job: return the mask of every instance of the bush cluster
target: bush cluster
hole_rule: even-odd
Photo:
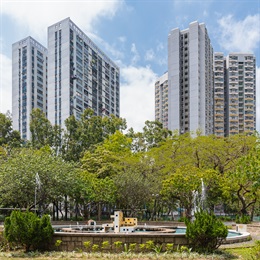
[[[251,223],[251,221],[250,216],[246,215],[242,215],[242,216],[237,215],[235,221],[237,224],[247,224]]]
[[[51,225],[50,219],[48,215],[45,215],[41,218],[37,217],[34,213],[30,212],[13,211],[10,216],[5,218],[4,227],[4,236],[6,240],[10,243],[14,245],[21,246],[25,247],[25,251],[27,252],[32,249],[33,250],[41,250],[46,249],[48,245],[52,238],[54,231]]]
[[[226,226],[213,214],[211,214],[204,210],[200,210],[195,213],[195,220],[192,222],[187,219],[185,222],[187,227],[186,232],[186,237],[188,238],[189,242],[192,247],[194,251],[201,253],[211,253],[219,247],[228,234],[228,230]]]

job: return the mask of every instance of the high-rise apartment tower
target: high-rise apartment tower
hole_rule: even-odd
[[[162,123],[164,128],[168,128],[168,72],[167,72],[159,78],[158,79],[155,84],[155,120],[157,120]]]
[[[47,115],[47,49],[31,37],[26,38],[17,42],[12,45],[12,105],[13,125],[13,129],[19,131],[23,139],[30,139],[31,134],[30,131],[30,115],[33,108],[39,108]]]
[[[213,51],[205,24],[196,22],[189,23],[189,28],[184,30],[174,29],[171,31],[168,37],[168,110],[168,126],[169,130],[177,130],[181,133],[190,132],[194,133],[198,130],[205,135],[213,134],[213,93]]]
[[[225,79],[226,67],[225,58],[223,53],[214,53],[214,134],[218,136],[225,136]]]
[[[48,118],[52,124],[64,126],[64,120],[73,114],[78,120],[82,113],[86,108],[90,108],[94,110],[95,115],[106,116],[113,114],[119,117],[120,113],[119,108],[120,85],[119,80],[119,68],[110,58],[93,43],[87,35],[68,18],[56,23],[48,28]]]
[[[253,133],[256,129],[256,73],[255,68],[256,64],[254,55],[247,53],[231,53],[225,58],[223,53],[214,53],[214,86],[215,90],[214,97],[215,106],[214,113],[215,124],[214,125],[214,131],[217,136],[226,136],[243,133]]]

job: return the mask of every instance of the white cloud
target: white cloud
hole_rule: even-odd
[[[118,37],[118,40],[123,43],[127,42],[126,41],[126,37],[125,36],[122,36]]]
[[[12,63],[11,59],[4,55],[0,53],[0,112],[5,114],[9,109],[11,112],[12,103],[12,77],[11,73],[12,69]]]
[[[164,53],[164,47],[162,43],[159,43],[156,47],[156,51],[155,51],[152,49],[150,49],[145,52],[145,58],[144,56],[145,61],[148,61],[153,62],[161,66],[166,65],[167,63],[167,55],[168,54]]]
[[[254,15],[249,15],[243,20],[237,20],[231,15],[225,16],[218,20],[218,23],[220,27],[219,31],[220,35],[218,40],[221,47],[230,52],[252,52],[259,47],[260,35],[260,14]]]
[[[111,45],[107,42],[102,39],[102,38],[95,34],[89,33],[88,35],[95,43],[96,44],[109,56],[111,56],[112,54],[113,60],[123,59],[124,57],[124,53],[120,51],[119,51],[117,47],[113,45]]]
[[[35,37],[41,41],[46,40],[47,32],[47,27],[55,23],[60,20],[70,17],[83,31],[87,32],[92,30],[93,24],[95,22],[101,17],[108,19],[113,17],[118,9],[122,5],[122,1],[117,0],[101,1],[75,0],[76,1],[56,0],[51,1],[45,0],[34,0],[28,1],[4,1],[2,4],[2,13],[7,15],[13,19],[16,23],[17,27],[22,26],[23,28],[27,28],[28,33],[33,34],[30,36]]]
[[[135,64],[140,60],[140,56],[136,47],[135,43],[132,43],[131,48],[131,52],[133,55],[132,60],[131,58],[131,63],[134,64]]]
[[[209,11],[205,10],[203,12],[203,17],[206,17],[204,18],[208,17],[208,12]]]
[[[129,66],[121,69],[121,79],[122,77],[120,100],[121,106],[120,110],[121,117],[126,119],[127,121],[128,128],[133,127],[135,131],[142,131],[142,129],[146,120],[154,121],[154,85],[157,75],[148,67],[139,67]]]
[[[160,44],[159,42],[156,48],[157,52],[158,51],[164,50],[165,47],[164,46],[165,43],[160,42]]]
[[[145,59],[146,61],[150,61],[154,60],[155,56],[155,54],[153,50],[154,49],[148,49],[150,50],[146,51],[145,55]]]

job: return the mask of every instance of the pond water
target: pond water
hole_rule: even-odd
[[[234,231],[230,231],[229,229],[228,234],[227,238],[228,237],[232,237],[241,236],[242,234],[238,232]],[[179,229],[179,227],[175,229],[177,231],[174,233],[179,234],[185,234],[186,232],[186,228],[182,228],[180,227]]]
[[[84,233],[102,233],[102,228],[100,227],[95,227],[94,230],[87,229],[83,226],[53,226],[55,232],[66,231],[65,229],[70,228],[78,232],[81,231]],[[157,231],[156,228],[160,228],[156,226],[150,227],[146,226],[148,227],[137,228],[137,230],[133,232],[136,233],[151,232],[155,232]],[[185,234],[186,232],[186,227],[173,227],[169,229],[171,229],[175,230],[174,234]],[[226,237],[234,237],[241,236],[242,234],[238,232],[229,230],[228,232],[228,236]],[[113,230],[110,230],[111,233],[113,233]],[[170,230],[169,233],[171,233]],[[167,233],[169,232],[164,232]]]

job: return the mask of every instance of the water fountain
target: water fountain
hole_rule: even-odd
[[[175,247],[184,245],[187,246],[188,242],[185,235],[186,229],[185,227],[179,227],[175,224],[171,222],[165,223],[165,222],[160,225],[138,225],[137,218],[124,218],[122,211],[115,211],[111,217],[114,221],[111,223],[107,223],[99,225],[93,220],[89,221],[86,226],[78,223],[74,227],[73,225],[65,226],[54,226],[55,231],[54,238],[54,245],[57,240],[63,241],[60,248],[62,250],[71,251],[76,249],[84,249],[84,242],[88,241],[92,244],[101,244],[106,241],[112,246],[115,242],[120,241],[120,243],[128,245],[132,243],[143,244],[148,241],[152,241],[156,244],[161,245],[164,247],[171,242]],[[226,241],[226,243],[231,243],[248,239],[250,235],[249,233],[240,234],[240,233],[232,231]]]
[[[193,205],[192,216],[194,217],[195,212],[196,212],[200,209],[206,210],[206,188],[202,177],[201,179],[201,193],[200,195],[198,191],[193,191]]]
[[[205,185],[202,177],[201,179],[201,201],[200,199],[201,208],[204,210],[206,210],[206,192]]]

